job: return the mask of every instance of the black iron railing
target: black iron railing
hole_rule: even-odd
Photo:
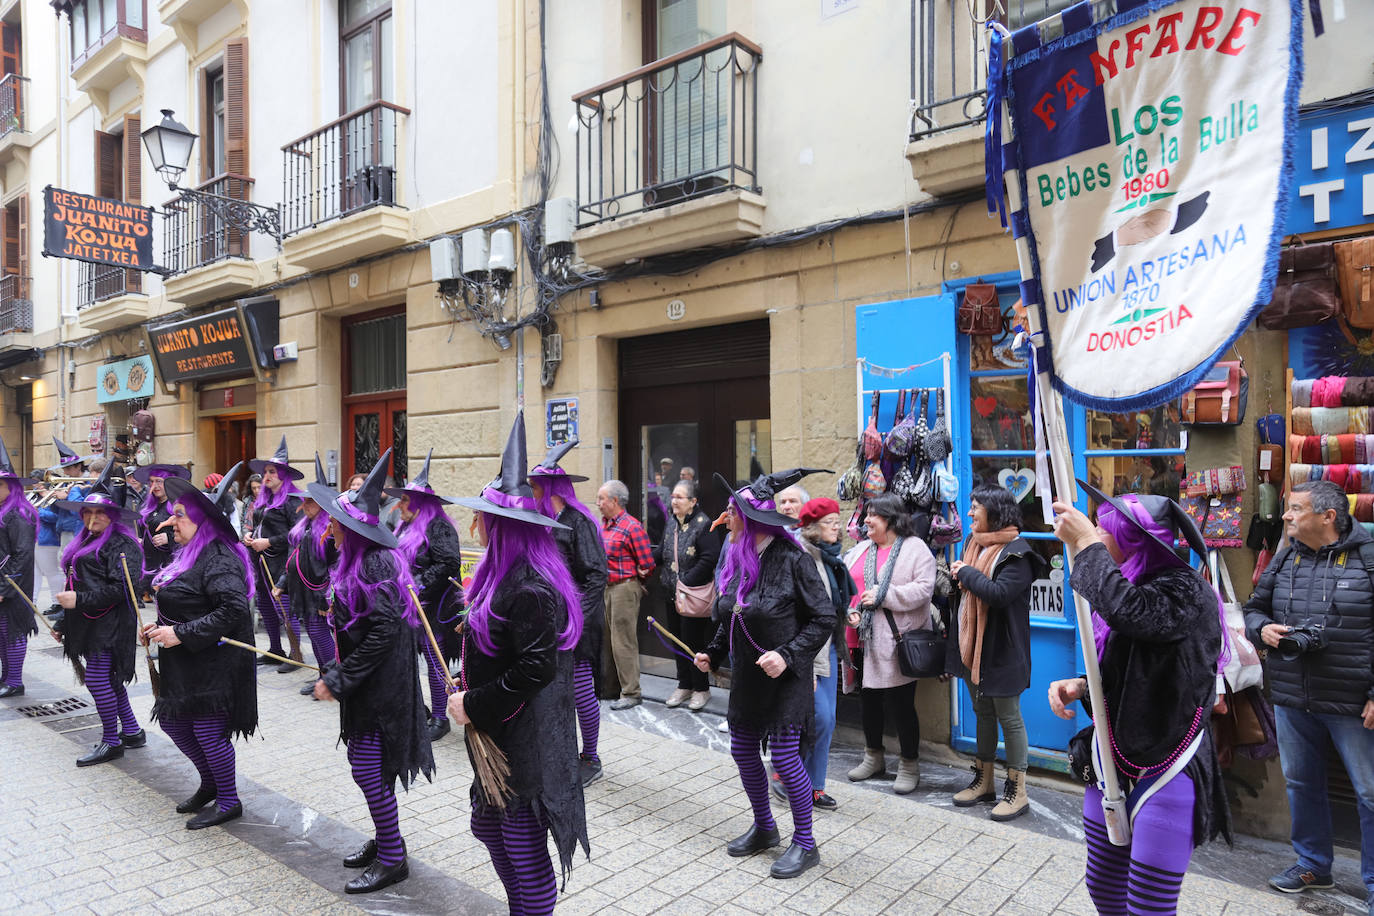
[[[33,309],[29,291],[30,277],[14,274],[10,274],[0,277],[0,334],[19,332],[30,332],[33,328]]]
[[[229,258],[246,258],[250,256],[248,236],[240,229],[231,227],[223,215],[206,206],[203,201],[191,196],[181,195],[166,204],[163,231],[164,264],[172,273],[180,273]],[[227,173],[198,186],[195,190],[237,201],[248,201],[253,178]]]
[[[910,139],[914,141],[981,122],[985,119],[987,56],[987,35],[984,16],[1001,20],[1011,30],[1045,19],[1071,5],[1078,0],[912,0],[911,44],[912,56],[911,90],[913,105]],[[1110,0],[1101,4],[1110,7]]]
[[[283,147],[284,159],[283,234],[289,235],[370,207],[399,205],[399,179],[397,167],[397,133],[399,118],[410,114],[409,110],[384,101],[377,101],[357,110]]]
[[[6,74],[0,81],[0,139],[16,132],[23,132],[27,130],[26,109],[29,79],[15,74]]]
[[[758,68],[763,53],[760,47],[734,32],[655,62],[574,96],[578,120],[577,157],[578,222],[583,226],[620,216],[728,189],[758,190]]]
[[[130,293],[139,292],[139,285],[136,281],[136,273],[124,268],[100,264],[80,262],[78,274],[77,307],[81,309],[103,301]]]

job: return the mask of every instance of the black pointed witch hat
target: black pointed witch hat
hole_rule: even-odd
[[[92,460],[92,456],[82,456],[77,454],[75,450],[61,440],[54,436],[52,440],[59,457],[59,461],[56,465],[52,466],[52,470],[59,470],[87,462]]]
[[[219,534],[230,541],[238,541],[238,535],[233,526],[231,516],[233,505],[233,484],[243,464],[241,460],[227,472],[213,490],[208,493],[202,492],[188,479],[177,477],[166,479],[164,486],[170,502],[184,504],[193,502]]]
[[[437,494],[427,481],[432,457],[432,447],[427,453],[421,471],[403,487],[385,487],[384,491],[387,495],[397,498],[408,495],[413,496],[418,495],[431,498],[445,505],[451,505],[453,501]]]
[[[250,470],[255,473],[262,473],[267,465],[273,465],[277,468],[279,475],[287,476],[294,480],[300,480],[304,478],[304,474],[291,466],[289,458],[285,435],[283,433],[279,446],[271,459],[254,459],[248,462]]]
[[[559,463],[570,450],[578,445],[580,440],[572,439],[557,445],[550,449],[542,462],[530,470],[529,477],[546,477],[563,479],[572,482],[584,482],[590,479],[586,476],[570,474],[560,467]]]
[[[392,449],[387,449],[366,477],[360,489],[339,493],[326,484],[312,483],[307,486],[308,495],[335,520],[345,527],[383,547],[395,548],[398,544],[394,533],[381,524],[380,517],[382,486],[392,459]]]
[[[501,458],[500,474],[475,498],[460,498],[453,500],[455,504],[486,513],[542,526],[563,529],[568,527],[536,511],[534,498],[525,470],[527,461],[524,416],[522,410],[517,414]]]
[[[736,498],[746,493],[759,501],[772,501],[777,493],[797,483],[805,476],[826,470],[800,467],[769,473],[760,473],[753,482],[738,490],[734,489],[725,478],[718,473],[714,475],[715,480],[734,498],[733,502],[747,518],[761,524],[784,528],[796,525],[797,520],[774,510],[759,508],[746,499]]]
[[[117,499],[112,493],[111,475],[115,464],[108,461],[96,481],[88,488],[80,500],[56,500],[52,505],[79,514],[84,509],[100,509],[114,519],[130,525],[138,516],[138,511],[124,507],[121,500]]]
[[[1206,558],[1208,548],[1201,532],[1194,521],[1176,500],[1153,494],[1128,494],[1134,496],[1156,523],[1185,542],[1191,550],[1201,558]],[[1120,496],[1111,496],[1082,480],[1076,480],[1078,486],[1082,487],[1098,505],[1109,505],[1131,524],[1170,552],[1178,552],[1175,544],[1167,543],[1146,528]]]
[[[190,480],[190,470],[183,465],[171,464],[153,464],[138,467],[131,472],[129,476],[133,477],[146,486],[152,476],[156,474],[165,478],[175,477]]]
[[[321,461],[318,451],[316,451],[314,460],[316,480],[314,482],[317,484],[328,486],[329,482],[324,468]]]
[[[2,439],[0,437],[0,480],[12,486],[27,487],[35,482],[32,478],[19,476],[14,467],[11,459]]]

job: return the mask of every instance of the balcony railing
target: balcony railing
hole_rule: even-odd
[[[146,0],[55,0],[52,4],[59,14],[65,12],[69,15],[72,53],[71,70],[75,72],[108,43],[120,36],[147,43]]]
[[[15,274],[11,274],[0,277],[0,335],[18,332],[31,332],[33,328],[33,309],[29,291],[30,277]]]
[[[241,230],[230,227],[222,215],[216,214],[202,202],[185,196],[179,196],[166,204],[163,234],[164,264],[172,273],[180,273],[229,258],[246,258],[250,256],[248,239]],[[227,173],[198,186],[196,190],[234,200],[248,201],[253,178]]]
[[[290,235],[371,207],[398,205],[397,138],[398,118],[409,115],[409,110],[385,101],[377,101],[347,115],[283,147],[284,159],[283,234]]]
[[[578,120],[577,155],[577,185],[580,226],[729,189],[760,190],[757,171],[758,109],[757,71],[763,54],[760,47],[734,32],[655,62],[574,96]]]
[[[975,18],[974,0],[919,0],[913,5],[911,90],[914,103],[910,137],[912,141],[982,122],[985,116],[987,55],[987,37],[983,19]],[[977,9],[1006,10],[999,18],[1013,31],[1062,11],[1078,0],[977,0]]]
[[[6,74],[0,81],[0,139],[16,132],[23,132],[27,130],[26,109],[29,79],[16,74]]]
[[[100,302],[127,294],[140,292],[141,286],[136,272],[125,268],[81,261],[78,274],[77,307],[83,309]]]

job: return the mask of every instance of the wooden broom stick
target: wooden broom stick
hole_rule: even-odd
[[[221,637],[217,642],[224,644],[242,648],[282,663],[286,663],[311,670],[320,671],[317,667],[304,662],[286,658],[271,652],[243,642],[226,637]]]
[[[152,655],[149,642],[146,639],[142,640],[145,650],[145,658],[148,670],[151,690],[155,699],[160,698],[160,676]],[[142,624],[139,609],[140,605],[133,586],[125,554],[121,553],[120,558],[131,601],[131,605],[135,616],[137,630],[142,636]]]

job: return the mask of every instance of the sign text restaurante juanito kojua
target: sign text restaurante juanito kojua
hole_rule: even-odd
[[[161,376],[171,382],[252,372],[251,348],[244,336],[236,309],[227,309],[198,318],[148,330]]]
[[[152,209],[135,204],[68,191],[49,186],[44,189],[45,211],[44,255],[145,270],[154,270],[152,247]]]

